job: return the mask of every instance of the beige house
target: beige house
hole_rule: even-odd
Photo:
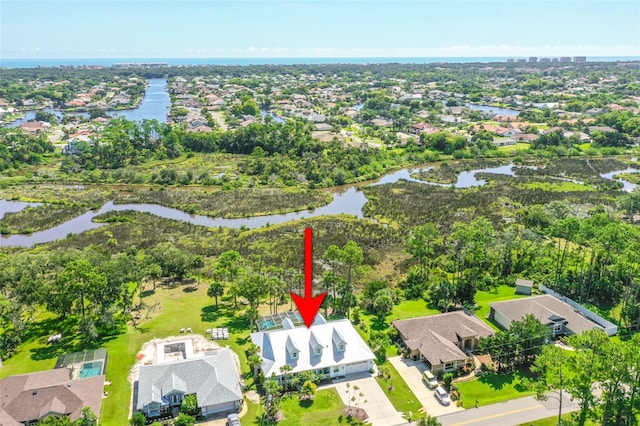
[[[452,371],[462,368],[466,363],[471,361],[470,351],[476,349],[480,339],[494,334],[492,329],[471,313],[463,311],[455,311],[431,316],[402,320],[393,321],[392,325],[398,330],[401,338],[408,349],[410,357],[415,360],[424,360],[434,374],[441,374],[448,371]]]

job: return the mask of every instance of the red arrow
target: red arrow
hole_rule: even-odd
[[[305,228],[305,248],[304,252],[305,262],[305,294],[304,298],[294,293],[290,293],[307,327],[310,328],[317,313],[326,295],[326,292],[313,297],[313,268],[312,245],[312,228]]]

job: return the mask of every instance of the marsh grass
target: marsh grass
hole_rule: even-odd
[[[116,198],[116,203],[152,203],[174,208],[193,214],[199,214],[214,217],[224,217],[229,218],[278,214],[315,208],[328,204],[332,199],[330,192],[295,189],[237,188],[225,191],[215,187],[186,186],[166,187],[141,187],[128,191],[121,191]]]

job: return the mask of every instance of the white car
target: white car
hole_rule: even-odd
[[[436,388],[434,393],[436,398],[445,406],[449,406],[451,402],[450,398],[448,394],[443,387],[440,386],[436,387]]]
[[[227,418],[227,425],[232,426],[239,426],[241,425],[238,414],[233,413],[231,414],[229,414]]]

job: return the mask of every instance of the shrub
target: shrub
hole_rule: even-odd
[[[453,378],[453,374],[449,372],[450,373],[445,373],[443,377],[443,381],[447,389],[451,389],[450,388]]]
[[[136,411],[130,420],[129,424],[132,426],[145,426],[146,424],[146,419],[145,415],[141,412],[140,411]]]

